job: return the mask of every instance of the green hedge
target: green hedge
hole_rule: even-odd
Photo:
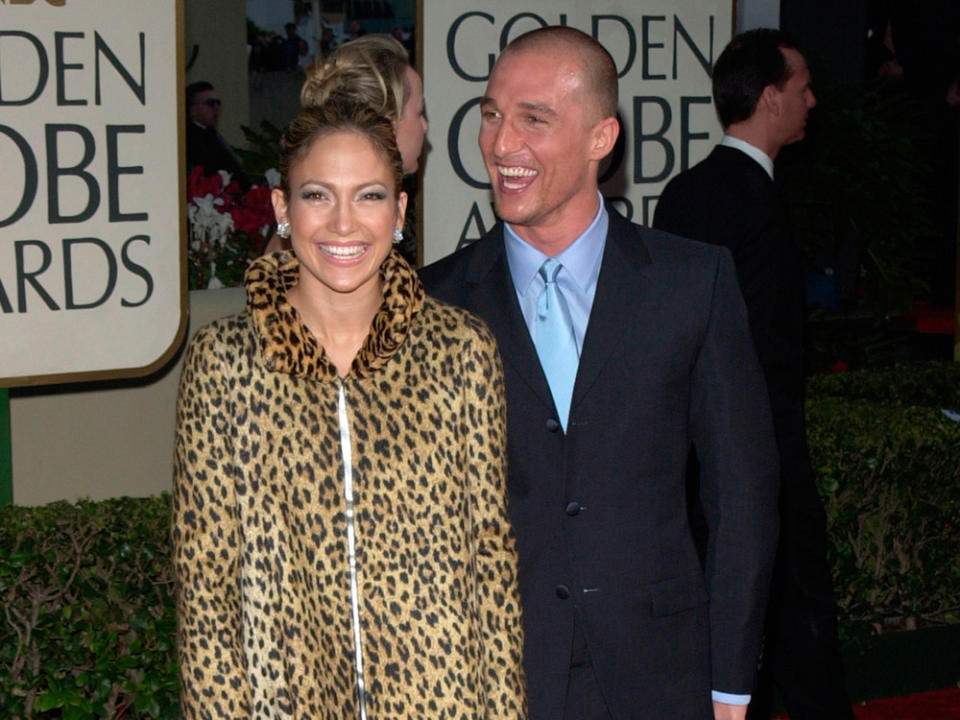
[[[845,640],[894,629],[960,622],[960,423],[949,419],[940,409],[960,409],[960,363],[902,363],[885,368],[813,377],[808,384],[807,421],[811,457],[827,510],[831,560],[839,606],[841,632]]]
[[[811,399],[826,397],[837,397],[852,400],[860,400],[881,405],[911,405],[936,408],[945,408],[960,411],[960,362],[900,362],[884,367],[812,376],[807,381],[808,395]]]
[[[0,632],[0,715],[4,718],[179,718],[171,567],[169,561],[169,497],[119,499],[102,502],[56,503],[38,508],[0,507],[0,604],[4,605]]]
[[[169,496],[53,505],[38,508],[0,507],[0,601],[3,605],[0,632],[0,718],[178,718],[171,568],[169,562]],[[811,453],[827,509],[842,634],[847,641],[888,630],[960,622],[960,424],[949,420],[938,408],[960,405],[960,364],[924,364],[811,378],[807,412]]]

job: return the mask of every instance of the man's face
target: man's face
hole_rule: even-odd
[[[783,88],[776,91],[780,100],[781,112],[779,118],[779,127],[783,146],[803,139],[809,111],[816,105],[816,100],[810,86],[811,76],[803,57],[796,49],[781,48],[791,73]]]
[[[189,107],[190,119],[206,127],[215,127],[218,123],[221,101],[218,99],[214,90],[206,90],[200,92],[195,96],[193,104]]]
[[[593,148],[599,114],[584,87],[578,57],[568,50],[529,49],[506,52],[500,57],[491,75],[481,107],[482,117],[479,135],[479,145],[491,182],[498,216],[512,225],[522,238],[537,246],[533,238],[556,237],[555,228],[562,234],[583,232],[592,220],[597,208],[596,171],[598,159]]]

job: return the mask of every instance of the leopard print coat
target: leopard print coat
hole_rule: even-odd
[[[178,399],[174,481],[173,547],[177,584],[178,640],[184,718],[434,719],[523,718],[527,712],[521,663],[522,631],[514,542],[505,507],[505,409],[502,373],[493,337],[478,318],[425,296],[414,271],[394,252],[383,264],[384,300],[349,374],[342,380],[285,296],[300,274],[298,261],[288,252],[260,258],[247,272],[247,310],[199,330],[187,350]],[[350,546],[355,546],[355,575],[350,571]],[[346,410],[346,434],[341,434],[340,411]]]

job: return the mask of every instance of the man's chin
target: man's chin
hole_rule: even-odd
[[[511,225],[523,225],[527,216],[515,207],[511,207],[508,203],[502,203],[494,197],[494,208],[498,218],[502,221]]]

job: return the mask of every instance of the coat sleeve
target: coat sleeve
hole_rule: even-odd
[[[778,462],[766,388],[749,332],[746,313],[729,251],[719,250],[712,296],[703,340],[693,371],[691,397],[691,426],[701,468],[701,499],[710,532],[705,567],[710,603],[712,689],[733,694],[748,694],[752,690],[767,600],[778,527]]]
[[[463,354],[464,369],[465,415],[462,429],[466,444],[468,483],[470,490],[471,531],[474,539],[478,613],[480,617],[483,647],[482,667],[487,719],[523,719],[527,713],[525,682],[522,665],[523,633],[515,542],[507,512],[506,477],[506,402],[502,367],[493,337],[484,327],[482,333]]]
[[[232,454],[223,363],[212,333],[202,329],[188,347],[180,383],[176,416],[172,533],[173,561],[176,579],[177,637],[181,687],[181,707],[184,718],[250,718],[250,696],[242,643],[242,626],[239,563],[241,540],[231,468]]]

